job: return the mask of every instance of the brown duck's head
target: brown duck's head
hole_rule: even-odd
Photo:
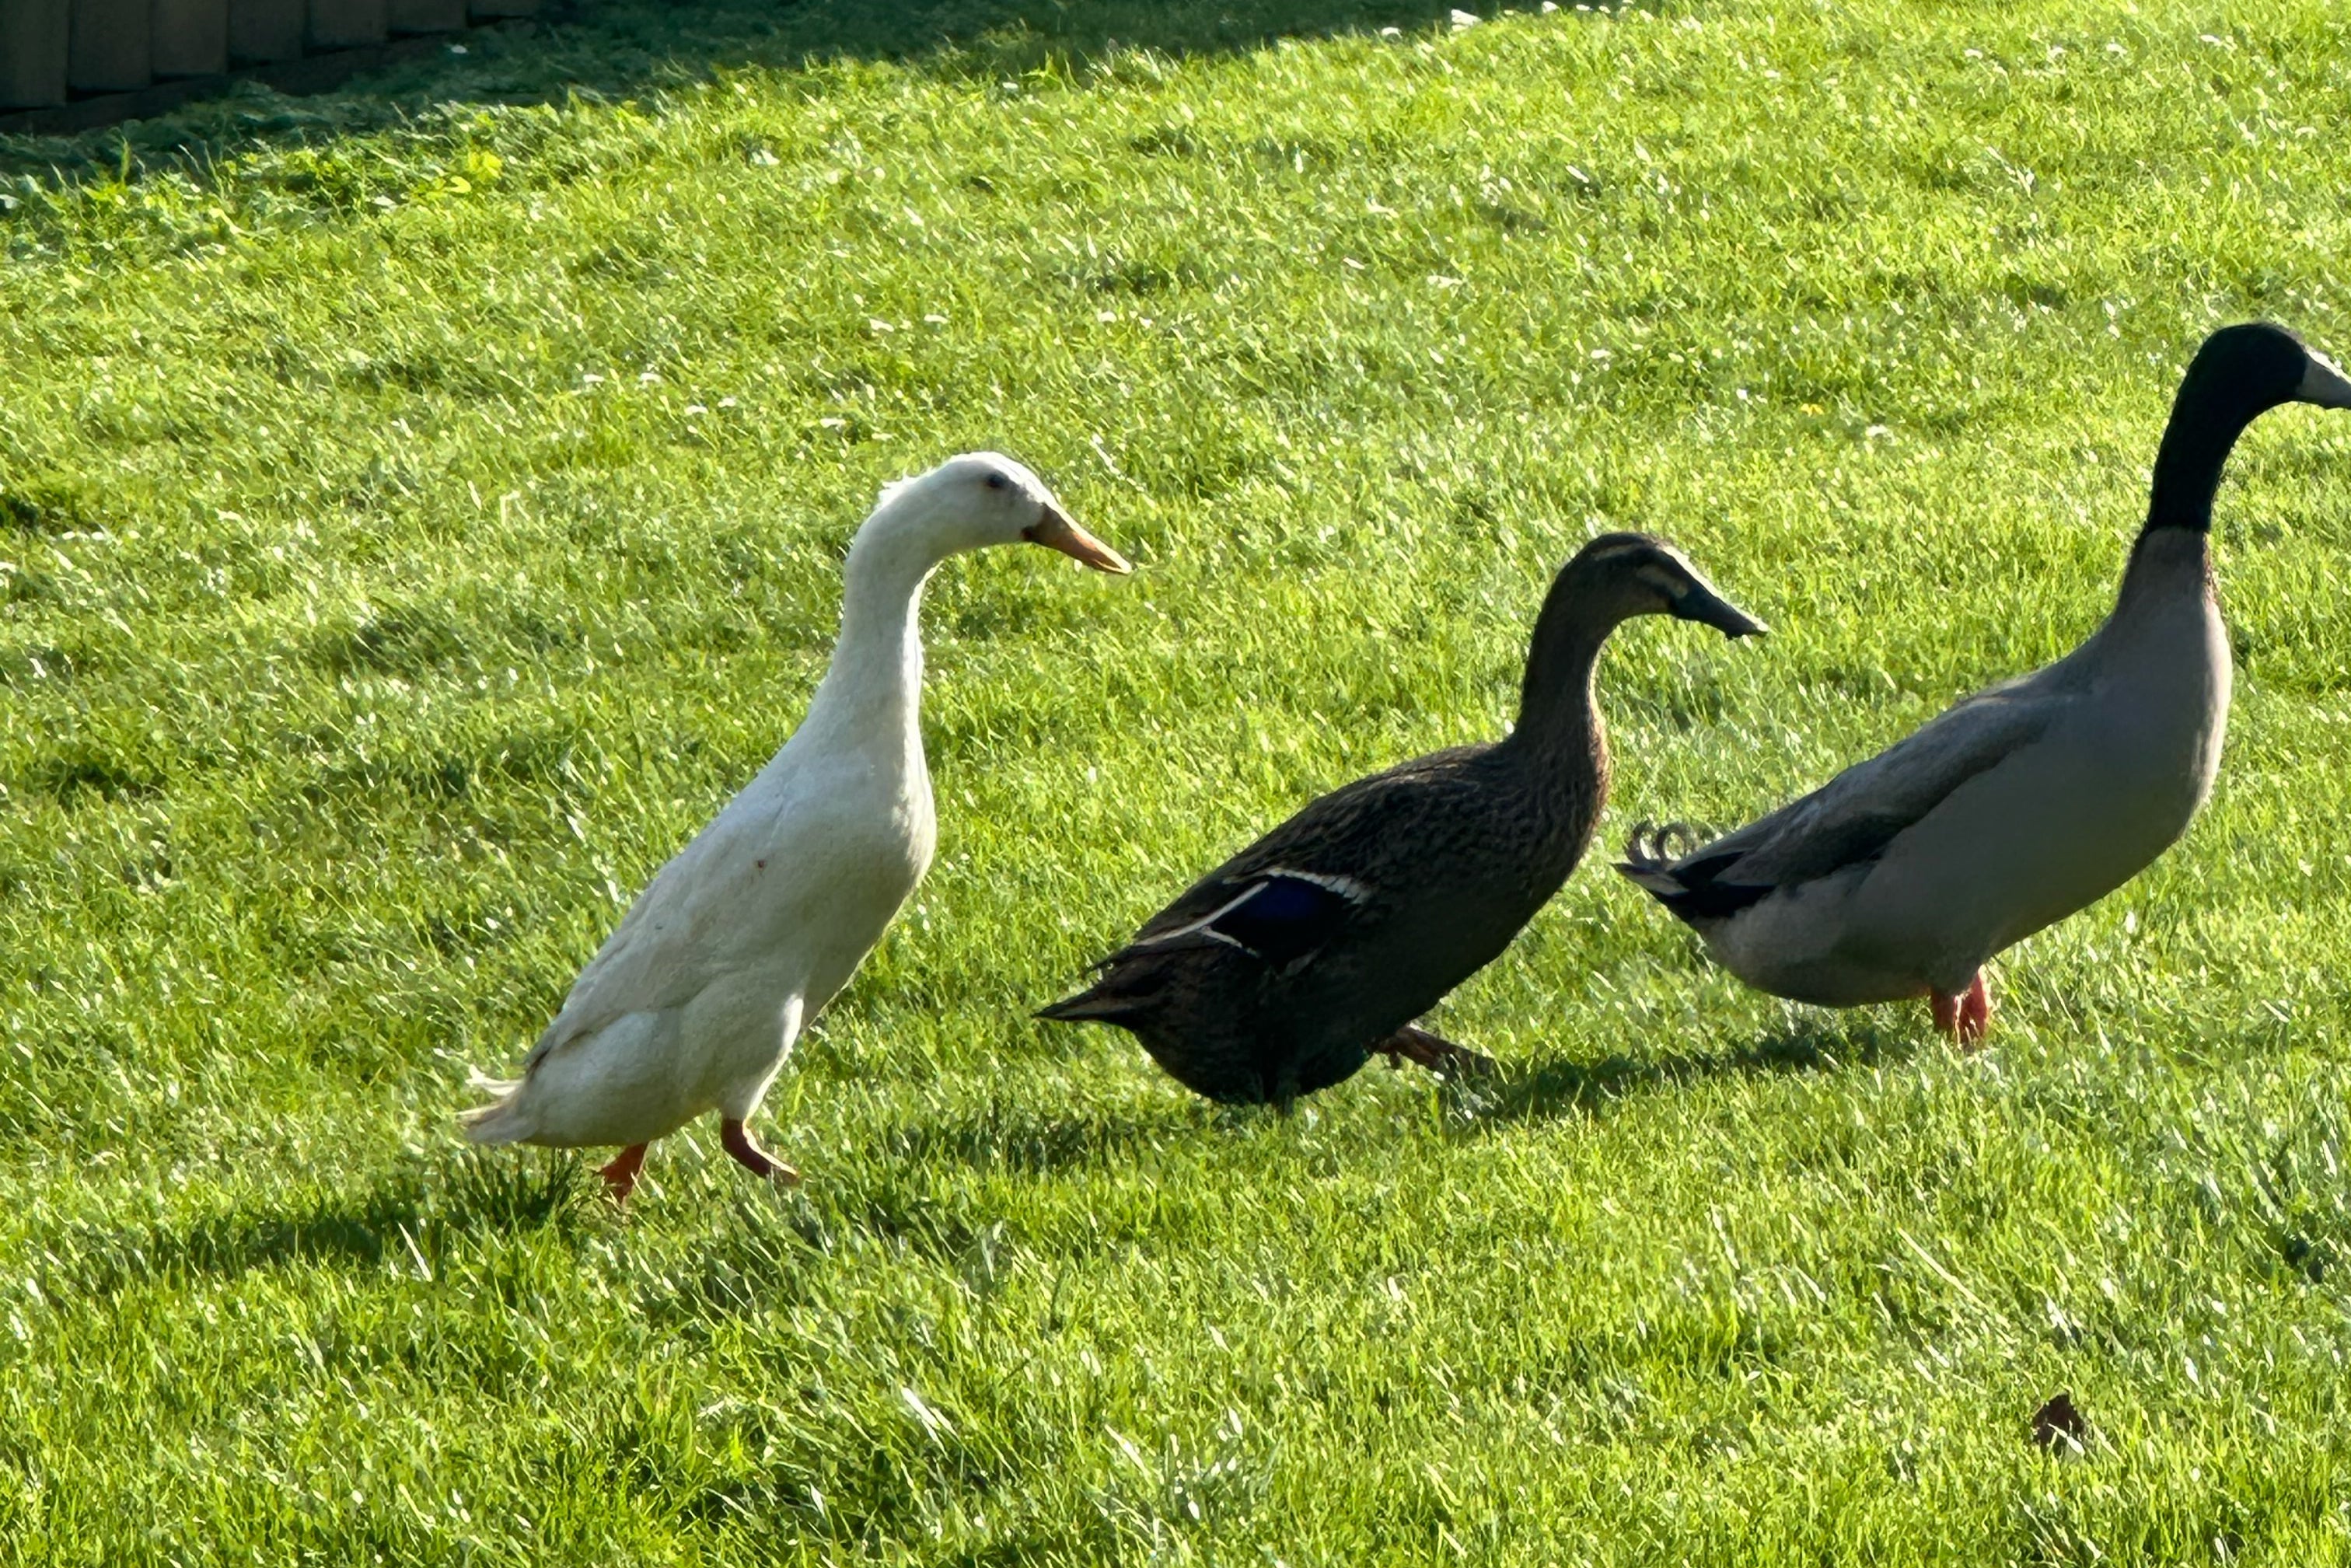
[[[1614,532],[1593,538],[1561,570],[1562,586],[1573,583],[1592,603],[1613,621],[1646,614],[1664,614],[1712,626],[1732,639],[1767,632],[1765,624],[1725,600],[1679,551],[1661,539],[1638,532]]]

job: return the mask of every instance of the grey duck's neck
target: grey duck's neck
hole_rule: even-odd
[[[2179,528],[2202,535],[2211,527],[2213,504],[2228,457],[2247,426],[2283,399],[2265,392],[2250,389],[2200,353],[2183,380],[2161,438],[2153,473],[2146,532]]]

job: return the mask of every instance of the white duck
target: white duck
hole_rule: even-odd
[[[956,457],[917,477],[887,486],[854,538],[844,567],[842,626],[831,663],[798,730],[742,792],[656,874],[574,984],[561,1009],[528,1056],[517,1082],[475,1082],[500,1098],[463,1116],[465,1134],[478,1143],[623,1147],[601,1172],[615,1199],[626,1201],[651,1141],[715,1109],[726,1152],[756,1175],[796,1182],[797,1173],[762,1152],[745,1128],[802,1028],[850,978],[929,867],[936,827],[917,716],[923,661],[917,611],[925,580],[948,555],[1025,539],[1062,552],[1099,570],[1125,573],[1127,562],[1071,521],[1038,476],[1015,460],[984,452]]]
[[[2141,871],[2181,835],[2210,793],[2220,754],[2232,679],[2229,645],[2213,596],[2208,538],[2214,497],[2229,451],[2254,417],[2288,401],[2351,409],[2351,381],[2282,328],[2253,322],[2218,330],[2204,342],[2182,382],[2156,461],[2148,517],[2130,555],[2115,609],[2101,627],[2064,659],[1968,697],[1887,751],[1847,768],[1820,789],[1734,832],[1670,858],[1666,844],[1688,830],[1635,831],[1620,870],[1699,933],[1713,956],[1750,986],[1797,1000],[1838,1008],[1928,995],[1938,1027],[1967,1046],[1982,1039],[1991,1009],[1980,969],[1992,955],[2095,901]]]

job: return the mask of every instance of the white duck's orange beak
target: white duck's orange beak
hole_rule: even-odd
[[[1023,538],[1065,554],[1095,570],[1114,574],[1125,574],[1133,570],[1129,562],[1117,552],[1080,528],[1055,507],[1048,503],[1041,520],[1023,531]]]

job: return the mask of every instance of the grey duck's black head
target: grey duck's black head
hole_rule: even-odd
[[[2194,393],[2236,405],[2247,419],[2290,401],[2334,408],[2351,408],[2351,379],[2324,355],[2307,348],[2294,332],[2277,324],[2258,320],[2223,328],[2208,336],[2192,361],[2182,384],[2183,402]]]
[[[1677,549],[1653,536],[1630,531],[1604,534],[1593,538],[1561,570],[1561,587],[1573,585],[1618,620],[1642,614],[1664,614],[1712,626],[1731,639],[1763,632],[1768,627],[1725,600]]]
[[[2292,401],[2340,409],[2351,408],[2351,380],[2323,355],[2306,348],[2294,333],[2272,322],[2248,322],[2220,329],[2205,340],[2182,379],[2157,455],[2146,533],[2172,527],[2204,533],[2210,528],[2214,497],[2228,455],[2244,428],[2264,413]]]

